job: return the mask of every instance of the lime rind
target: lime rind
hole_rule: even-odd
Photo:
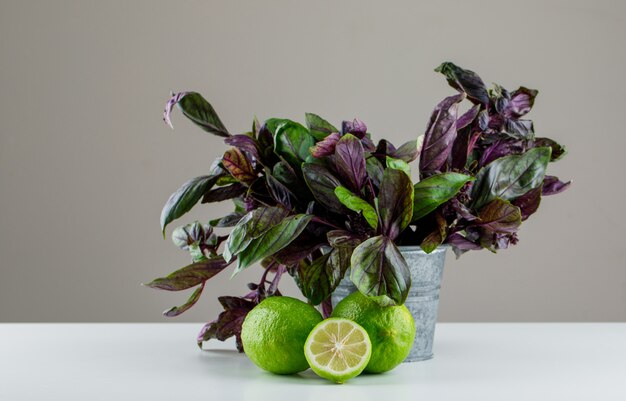
[[[360,374],[367,365],[371,356],[372,345],[367,332],[359,325],[351,320],[340,318],[329,318],[318,324],[309,335],[304,345],[305,356],[312,370],[320,376],[337,383],[342,383]]]

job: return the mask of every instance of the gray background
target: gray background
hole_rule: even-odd
[[[0,321],[162,321],[161,310],[182,302],[188,294],[159,292],[138,285],[187,264],[188,256],[159,235],[159,211],[170,193],[187,179],[207,172],[210,162],[226,149],[219,139],[197,129],[178,114],[174,116],[175,132],[161,122],[161,112],[170,90],[196,90],[208,97],[232,132],[247,131],[253,116],[302,119],[305,111],[317,113],[336,123],[356,117],[364,120],[375,136],[401,143],[422,133],[435,103],[453,91],[432,68],[448,59],[512,90],[521,84],[541,90],[532,115],[539,134],[552,137],[569,146],[569,156],[551,167],[551,173],[576,180],[568,193],[545,199],[539,212],[522,227],[519,245],[496,256],[487,252],[467,254],[458,261],[450,254],[444,278],[440,318],[445,321],[626,321],[626,271],[624,267],[622,229],[625,192],[623,174],[626,45],[626,3],[615,1],[449,1],[445,2],[227,1],[0,1]],[[210,281],[200,303],[177,321],[207,321],[218,313],[217,295],[244,293],[244,283],[257,279],[261,268],[252,268],[232,281],[227,272]],[[219,217],[231,206],[201,206],[180,222]],[[293,284],[285,280],[285,293],[297,294]]]

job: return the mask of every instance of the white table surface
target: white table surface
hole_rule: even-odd
[[[437,328],[434,360],[401,365],[393,371],[379,375],[362,375],[342,385],[336,385],[315,376],[310,370],[295,376],[276,376],[257,369],[245,356],[234,351],[234,342],[209,342],[204,352],[195,346],[195,337],[201,324],[0,324],[0,401],[45,400],[83,401],[110,400],[199,400],[346,401],[374,400],[378,401],[407,400],[494,400],[503,401],[526,400],[626,400],[626,324],[439,324]]]

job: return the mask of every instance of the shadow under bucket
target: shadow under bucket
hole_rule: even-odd
[[[428,255],[418,246],[402,246],[398,249],[404,257],[410,270],[412,283],[405,304],[413,316],[416,328],[416,334],[413,346],[405,362],[412,362],[426,360],[434,357],[432,352],[436,323],[438,314],[439,294],[447,247],[442,245]],[[350,280],[348,273],[332,294],[331,298],[333,307],[348,295],[357,290]]]

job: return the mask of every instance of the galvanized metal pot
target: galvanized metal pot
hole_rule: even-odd
[[[411,274],[412,284],[405,304],[412,314],[416,325],[416,335],[413,347],[405,362],[412,362],[426,360],[433,357],[432,349],[438,312],[439,294],[447,247],[441,246],[428,255],[418,246],[405,246],[399,248],[407,262]],[[356,290],[347,274],[331,296],[333,307],[344,298]]]

